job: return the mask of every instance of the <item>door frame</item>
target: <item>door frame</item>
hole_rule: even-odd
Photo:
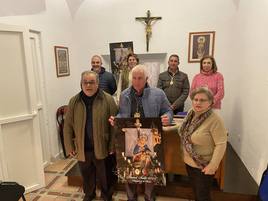
[[[40,124],[44,124],[43,126],[44,130],[41,130],[41,140],[44,142],[40,142],[43,144],[42,149],[44,158],[43,159],[43,164],[44,168],[50,164],[51,160],[51,138],[49,134],[49,124],[47,110],[46,88],[45,79],[45,75],[43,66],[44,66],[42,54],[42,52],[41,33],[39,31],[31,30],[30,31],[30,40],[34,40],[35,48],[36,49],[30,49],[35,52],[36,60],[36,65],[38,66],[33,66],[34,70],[36,84],[37,86],[37,90],[40,90],[40,96],[41,102],[37,102],[37,107],[38,115],[42,115],[41,119],[44,119],[44,122],[39,122]],[[32,55],[33,60],[34,59],[34,55]],[[42,111],[42,113],[39,112]]]
[[[25,187],[27,192],[35,190],[40,188],[45,185],[45,181],[42,161],[42,153],[40,135],[39,119],[37,118],[38,112],[37,102],[36,98],[35,81],[34,77],[33,66],[31,58],[31,50],[29,36],[30,38],[29,31],[26,27],[13,25],[0,24],[0,32],[12,32],[21,34],[21,39],[23,50],[23,55],[24,59],[22,64],[25,65],[25,76],[26,74],[25,82],[27,86],[26,96],[28,97],[28,111],[23,114],[18,114],[12,115],[5,117],[0,117],[0,171],[0,180],[9,181],[11,178],[16,179],[9,174],[8,159],[5,153],[5,146],[3,135],[2,125],[5,125],[18,122],[28,121],[32,121],[33,144],[34,154],[34,158],[32,158],[36,167],[35,167],[33,175],[35,182]],[[27,175],[23,176],[26,177]]]

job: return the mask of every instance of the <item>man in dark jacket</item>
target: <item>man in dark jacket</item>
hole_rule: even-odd
[[[117,107],[113,97],[99,88],[99,81],[98,74],[92,71],[84,71],[81,76],[81,85],[82,91],[73,97],[70,100],[64,126],[64,138],[66,153],[72,156],[76,156],[78,160],[78,164],[83,178],[83,188],[85,195],[83,201],[90,201],[94,199],[96,186],[96,175],[99,181],[103,199],[106,201],[112,201],[112,196],[108,189],[107,176],[107,171],[105,161],[108,155],[114,153],[114,133],[113,129],[108,122],[109,115],[115,115],[117,111]]]
[[[178,66],[179,64],[179,56],[175,54],[174,54],[169,57],[169,58],[167,71],[163,72],[159,76],[157,87],[162,89],[165,93],[168,99],[171,104],[171,107],[174,113],[175,114],[184,110],[184,103],[188,96],[189,92],[189,82],[187,74],[186,74],[179,70]]]
[[[99,77],[99,88],[103,90],[111,95],[113,95],[116,91],[117,90],[116,81],[112,73],[106,71],[104,67],[102,67],[102,60],[100,56],[96,55],[94,55],[91,59],[91,64],[92,68],[91,70],[97,73],[98,73]]]

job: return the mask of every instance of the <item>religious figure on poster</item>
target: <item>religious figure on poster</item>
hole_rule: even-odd
[[[197,53],[198,59],[204,58],[203,57],[205,53],[205,46],[206,38],[203,36],[199,36],[197,39],[197,45],[198,43],[197,48]]]
[[[127,60],[126,58],[128,54],[133,53],[133,42],[119,42],[117,43],[111,43],[109,44],[110,48],[110,56],[112,73],[113,73],[116,79],[117,83],[119,82],[119,77],[121,70],[127,67]]]
[[[148,128],[141,128],[142,124],[141,124],[139,119],[137,119],[133,125],[136,127],[128,128],[123,128],[122,131],[125,137],[125,149],[123,150],[122,148],[118,150],[121,154],[118,158],[118,171],[119,181],[125,183],[152,183],[160,185],[165,185],[165,179],[163,166],[163,162],[161,156],[161,147],[159,150],[157,146],[161,146],[161,134],[158,129],[154,127]],[[124,160],[120,160],[121,157]]]

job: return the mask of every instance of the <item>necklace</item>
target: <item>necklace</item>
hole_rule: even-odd
[[[170,85],[173,85],[173,78],[175,77],[171,77]]]
[[[141,108],[140,108],[142,104],[142,98],[138,96],[136,95],[138,94],[135,94],[136,106],[136,112],[134,114],[134,118],[140,118],[141,116],[141,112],[140,114],[141,110],[140,112]]]
[[[171,80],[170,81],[170,85],[173,85],[174,84],[173,80],[175,76],[175,73],[174,75],[170,75]]]

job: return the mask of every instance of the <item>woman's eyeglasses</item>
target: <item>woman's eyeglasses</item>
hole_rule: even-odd
[[[192,99],[194,100],[192,101],[197,103],[198,102],[203,103],[208,101],[208,99],[199,99],[195,98],[197,99]]]

